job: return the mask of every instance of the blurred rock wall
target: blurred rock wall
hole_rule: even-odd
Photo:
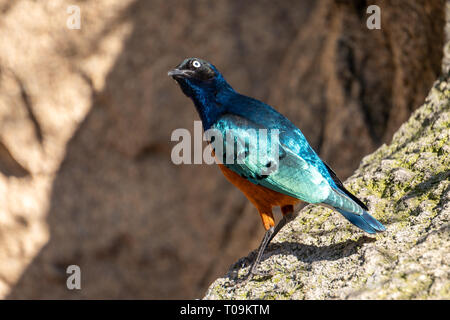
[[[192,129],[197,116],[191,103],[166,74],[169,69],[188,56],[201,57],[214,63],[238,91],[270,103],[296,123],[324,158],[344,178],[354,170],[362,157],[390,138],[393,133],[421,103],[440,70],[443,44],[444,1],[374,1],[382,10],[382,30],[367,30],[366,1],[252,1],[63,1],[39,2],[19,0],[0,2],[0,295],[9,298],[194,298],[202,296],[210,282],[226,271],[231,263],[258,245],[264,231],[256,211],[237,190],[230,186],[217,168],[205,165],[175,166],[170,159],[172,131],[177,128]],[[82,274],[82,290],[69,292],[66,287],[66,267],[71,264],[80,265]],[[81,30],[71,30],[66,27],[67,6],[73,4],[81,8]]]

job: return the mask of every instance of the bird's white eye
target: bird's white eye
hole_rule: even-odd
[[[198,68],[201,66],[200,62],[198,60],[194,60],[192,63],[193,67]]]

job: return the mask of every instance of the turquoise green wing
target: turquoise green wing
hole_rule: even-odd
[[[297,154],[281,143],[276,131],[272,130],[260,130],[265,128],[241,117],[229,114],[221,117],[205,134],[209,138],[214,136],[211,143],[219,160],[228,168],[255,184],[263,186],[275,191],[312,203],[320,203],[325,201],[333,190],[319,170]]]

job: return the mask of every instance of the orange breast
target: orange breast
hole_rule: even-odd
[[[281,206],[284,215],[290,211],[283,208],[289,208],[302,200],[291,197],[256,184],[252,183],[226,167],[224,164],[218,164],[222,172],[228,180],[244,193],[244,194],[254,205],[258,210],[261,216],[265,228],[268,229],[274,225],[274,221],[272,211],[272,207]]]

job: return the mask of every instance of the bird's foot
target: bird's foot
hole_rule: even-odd
[[[263,271],[259,270],[251,270],[241,279],[241,282],[250,281],[259,281],[264,280],[273,276],[274,274],[272,271],[268,270]]]
[[[243,262],[239,266],[231,271],[231,273],[229,277],[230,282],[229,280],[225,285],[225,287],[234,287],[232,286],[239,287],[241,286],[248,281],[248,279],[249,273],[248,273],[242,277],[239,277],[239,270],[244,269],[246,264],[247,263]]]
[[[253,281],[263,281],[272,277],[275,274],[271,271],[261,271],[255,270],[255,271],[247,273],[247,274],[241,277],[237,276],[233,280],[233,281],[228,282],[223,286],[228,287],[233,287],[237,289],[244,287],[248,282]]]
[[[255,270],[251,275],[251,279],[252,279],[256,276],[260,277],[259,278],[258,280],[264,280],[270,278],[274,276],[274,272],[270,270],[263,270],[265,271],[259,270]]]

